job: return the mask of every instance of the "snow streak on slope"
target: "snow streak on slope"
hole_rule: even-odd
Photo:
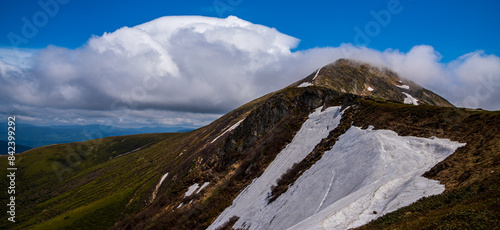
[[[190,196],[196,191],[198,190],[199,186],[199,185],[200,184],[196,183],[192,185],[187,189],[189,190],[185,192],[184,198]]]
[[[213,140],[210,142],[213,143],[222,136],[227,133],[237,128],[244,120],[245,119],[243,119],[239,121],[230,127],[226,129],[223,133],[218,136]]]
[[[325,152],[322,158],[299,178],[293,186],[273,203],[283,205],[276,213],[273,221],[269,229],[283,229],[288,227],[294,222],[298,222],[306,216],[311,216],[289,229],[346,229],[360,226],[378,217],[408,205],[423,197],[441,193],[446,189],[439,182],[421,177],[422,174],[453,153],[457,148],[465,145],[447,139],[408,137],[398,136],[395,132],[388,130],[363,130],[357,127],[351,127],[346,133],[342,135],[330,151]]]
[[[404,92],[401,92],[406,95],[406,99],[405,97],[404,102],[405,104],[409,104],[418,105],[418,99],[417,99],[413,97],[409,94]]]
[[[411,88],[407,85],[398,86],[400,85],[398,85],[394,85],[397,87],[404,89],[409,89]]]
[[[187,189],[189,190],[185,192],[184,198],[187,197],[188,197],[194,194],[198,194],[200,192],[207,186],[211,183],[210,182],[206,182],[201,186],[197,183],[196,183],[192,185]]]
[[[228,207],[212,224],[208,229],[214,229],[226,222],[233,216],[239,216],[240,218],[234,226],[236,228],[243,228],[245,222],[250,223],[261,220],[266,223],[271,220],[272,216],[262,216],[261,209],[267,205],[267,198],[271,191],[271,186],[274,185],[277,179],[296,163],[304,159],[324,137],[325,139],[331,130],[335,129],[340,122],[341,116],[340,107],[329,107],[325,111],[321,111],[322,106],[311,113],[291,142],[276,156],[275,160],[271,163],[260,177],[256,179],[240,193],[238,197],[233,202],[232,206]],[[251,228],[260,228],[264,227],[257,223]]]
[[[319,69],[318,69],[315,76],[312,80],[314,81],[317,77],[322,68],[321,68]]]
[[[169,173],[167,171],[167,173],[163,175],[161,179],[157,185],[154,192],[153,192],[151,200],[152,201],[154,200],[158,192],[159,188],[165,179],[167,177]]]
[[[299,88],[303,87],[307,87],[315,85],[312,83],[316,79],[318,75],[321,70],[321,68],[317,70],[315,76],[313,77],[312,82],[305,82],[304,82],[298,86]]]
[[[302,87],[308,87],[313,85],[314,84],[307,82],[305,82],[303,83],[298,86],[299,88]]]

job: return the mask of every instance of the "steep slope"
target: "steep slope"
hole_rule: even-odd
[[[442,192],[443,186],[422,177],[438,180],[446,186],[446,191],[436,199],[495,179],[500,171],[499,113],[456,108],[437,95],[397,76],[392,72],[349,60],[340,60],[316,71],[306,78],[286,88],[252,101],[229,113],[207,126],[188,133],[119,137],[33,149],[19,155],[17,162],[19,166],[18,223],[14,224],[0,219],[0,227],[16,229],[35,228],[90,229],[198,229],[225,227],[259,226],[258,223],[304,225],[314,227],[330,221],[331,212],[348,213],[345,207],[356,204],[371,195],[358,192],[376,186],[386,189],[388,197],[369,204],[353,223],[360,220],[364,223],[425,196]],[[495,193],[486,188],[479,202],[490,219],[499,216],[499,210],[485,204]],[[426,213],[413,210],[411,215],[391,217],[390,224],[416,220],[426,223]],[[293,221],[276,212],[272,207],[282,207],[293,212]],[[418,168],[400,181],[398,169]],[[255,194],[258,199],[249,205],[241,194]],[[445,208],[461,207],[466,198],[456,200]],[[427,211],[440,213],[442,206],[430,205]],[[382,158],[388,160],[386,173],[380,172]],[[270,206],[260,211],[251,211],[261,205]],[[406,193],[411,198],[404,202],[399,202]],[[407,207],[417,207],[431,197]],[[276,222],[268,219],[268,214],[273,212]],[[315,190],[319,195],[313,195],[312,186],[321,186]],[[419,192],[410,192],[415,186],[422,188]],[[248,209],[253,216],[243,216]],[[355,139],[360,144],[349,146]],[[53,164],[62,167],[54,171]],[[60,179],[56,172],[64,172]],[[411,100],[405,93],[419,101]]]

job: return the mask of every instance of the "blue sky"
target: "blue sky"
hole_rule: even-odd
[[[278,1],[248,0],[170,1],[148,0],[143,1],[71,0],[3,0],[0,4],[0,115],[15,114],[26,123],[44,125],[104,124],[123,127],[162,126],[200,127],[251,100],[284,87],[308,75],[322,66],[340,58],[351,58],[392,69],[405,78],[412,80],[444,97],[456,106],[500,110],[500,7],[500,1],[469,1],[391,0],[373,1]]]
[[[363,31],[368,23],[375,20],[369,12],[387,10],[388,1],[310,1],[304,2],[292,1],[232,0],[200,1],[167,1],[155,0],[135,1],[125,0],[120,2],[105,0],[66,0],[66,4],[60,6],[56,14],[41,28],[35,36],[19,46],[23,48],[41,48],[51,45],[72,48],[80,47],[93,35],[101,35],[105,32],[112,32],[124,26],[131,27],[166,15],[200,15],[214,17],[225,17],[233,15],[253,23],[275,28],[281,32],[302,39],[297,49],[301,50],[317,47],[338,46],[342,43],[355,43],[355,26]],[[407,52],[414,46],[423,44],[432,46],[443,55],[443,61],[450,61],[465,53],[483,49],[488,54],[500,55],[500,13],[500,2],[488,0],[468,1],[460,1],[399,0],[401,13],[391,15],[391,19],[386,27],[381,26],[378,36],[371,37],[367,46],[379,50],[391,48]],[[4,0],[0,5],[0,47],[10,47],[11,43],[7,35],[11,32],[22,36],[23,16],[32,22],[35,14],[43,9],[37,1],[19,0]]]

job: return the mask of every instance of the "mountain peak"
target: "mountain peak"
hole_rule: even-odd
[[[342,93],[348,93],[363,96],[367,96],[417,105],[423,104],[452,107],[453,105],[445,99],[431,91],[426,89],[412,81],[408,80],[387,68],[381,68],[365,63],[350,59],[339,59],[334,62],[326,65],[315,71],[305,78],[291,85],[290,87],[305,87],[314,86],[330,88]]]

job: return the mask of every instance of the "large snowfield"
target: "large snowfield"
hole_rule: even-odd
[[[256,179],[233,201],[233,205],[226,209],[212,224],[208,229],[214,229],[221,225],[235,215],[244,218],[248,218],[247,221],[258,218],[260,208],[265,207],[267,203],[266,199],[270,191],[271,186],[275,183],[277,179],[296,163],[298,163],[307,156],[322,139],[327,137],[330,131],[336,128],[339,123],[341,118],[340,107],[332,107],[328,108],[323,112],[321,107],[310,114],[308,118],[303,124],[301,128],[297,133],[292,141],[277,155],[275,159],[258,179]]]
[[[322,158],[299,178],[289,189],[273,202],[268,205],[267,198],[271,191],[271,187],[282,174],[295,163],[305,158],[324,137],[340,123],[340,107],[331,107],[322,112],[318,109],[310,115],[290,144],[281,151],[261,176],[253,181],[214,222],[208,229],[214,229],[234,216],[240,217],[233,228],[254,229],[346,229],[360,226],[382,215],[408,205],[423,197],[441,193],[446,189],[439,182],[421,177],[423,173],[450,155],[459,147],[465,145],[445,139],[433,138],[403,137],[390,130],[375,130],[371,128],[364,130],[354,126],[344,133],[330,150],[325,152]]]

